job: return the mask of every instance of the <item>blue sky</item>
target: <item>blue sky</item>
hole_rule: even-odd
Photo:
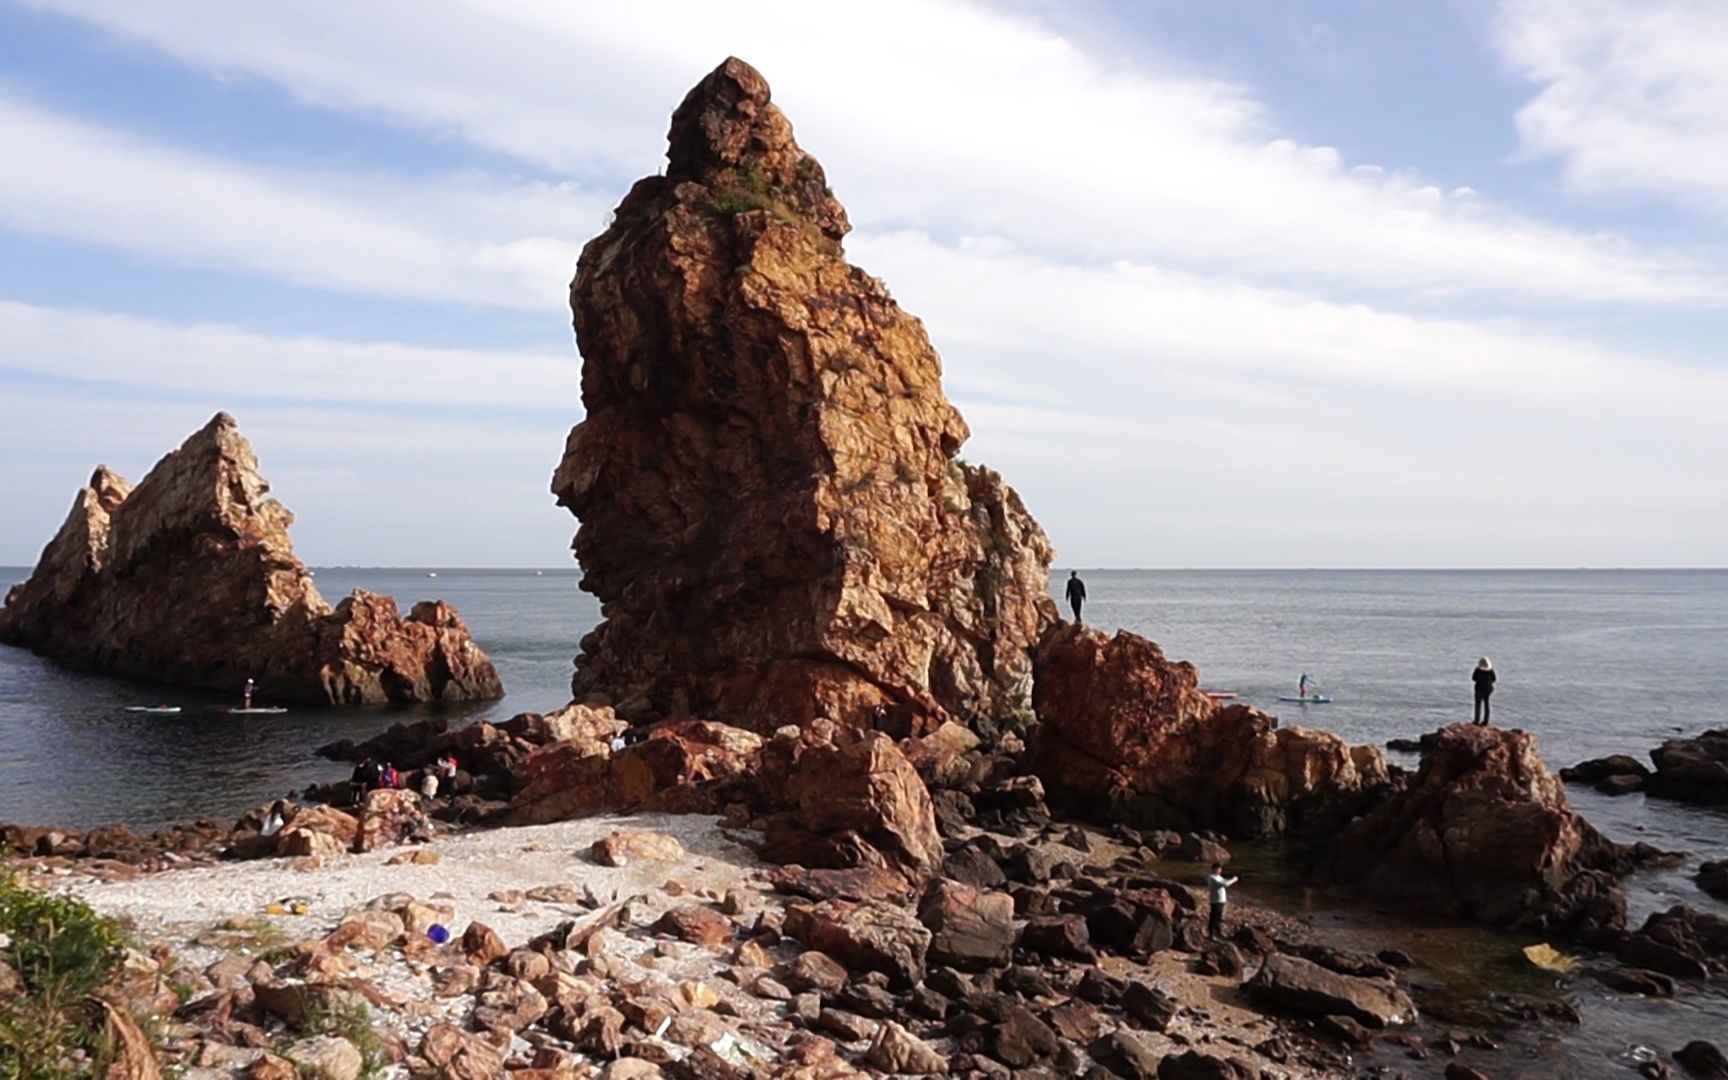
[[[1728,7],[1701,0],[1238,0],[1232,3],[895,0],[864,4],[396,0],[240,5],[209,0],[0,0],[0,506],[0,563],[31,562],[97,461],[134,478],[218,408],[240,418],[312,563],[562,566],[574,523],[545,490],[581,400],[564,293],[577,253],[633,179],[659,167],[668,115],[687,88],[729,53],[757,64],[852,214],[849,253],[926,322],[974,435],[964,454],[1003,470],[1051,534],[1063,563],[1086,566],[1370,566],[1721,565],[1728,541],[1728,363],[1722,355],[1728,201]]]

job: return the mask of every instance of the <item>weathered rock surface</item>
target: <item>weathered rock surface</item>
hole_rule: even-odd
[[[1024,711],[1030,695],[1030,647],[1056,613],[1047,592],[1051,545],[997,474],[956,459],[968,429],[940,390],[940,362],[919,321],[901,310],[880,282],[846,262],[840,242],[850,227],[817,162],[800,148],[760,73],[731,58],[694,88],[673,115],[666,173],[638,181],[617,209],[612,226],[583,250],[571,292],[587,416],[571,433],[552,490],[583,522],[573,546],[607,618],[582,644],[573,689],[611,693],[623,715],[704,716],[766,732],[826,715],[846,725],[867,726],[879,707],[906,713],[921,730],[951,719],[987,726]]]
[[[1246,985],[1251,1000],[1282,1012],[1311,1017],[1344,1016],[1374,1029],[1408,1024],[1415,1019],[1415,1009],[1409,998],[1390,981],[1342,974],[1305,959],[1281,954],[1267,956],[1259,971]]]
[[[605,811],[650,810],[693,812],[714,810],[714,783],[752,773],[757,769],[764,740],[751,731],[705,721],[676,721],[654,726],[641,741],[614,753],[603,738],[575,738],[550,744],[533,752],[516,772],[518,789],[509,812],[513,824],[541,824]]]
[[[290,512],[268,494],[252,450],[229,415],[220,412],[133,488],[105,467],[98,468],[28,580],[12,588],[0,613],[0,643],[24,646],[67,665],[173,684],[218,688],[238,693],[248,677],[258,680],[260,701],[290,700],[318,704],[478,700],[501,697],[503,690],[495,669],[452,607],[440,601],[421,602],[404,618],[392,599],[358,590],[332,609],[289,544]]]
[[[1728,805],[1728,728],[1706,731],[1697,737],[1668,740],[1649,754],[1656,769],[1645,781],[1645,790],[1653,796],[1706,805]]]
[[[1304,823],[1345,820],[1388,782],[1388,768],[1377,747],[1351,746],[1332,734],[1295,727],[1278,728],[1276,719],[1244,705],[1221,707],[1199,690],[1196,671],[1190,663],[1168,661],[1155,643],[1123,630],[1113,637],[1085,626],[1064,623],[1051,628],[1036,651],[1034,704],[1040,721],[1033,740],[1034,767],[1055,799],[1083,813],[1099,813],[1151,825],[1221,828],[1239,835],[1270,835]]]
[[[1624,924],[1625,904],[1614,879],[1631,869],[1629,856],[1570,808],[1562,784],[1540,761],[1534,736],[1521,731],[1462,724],[1440,730],[1410,784],[1338,836],[1337,863],[1344,876],[1376,891],[1486,922],[1586,932]]]

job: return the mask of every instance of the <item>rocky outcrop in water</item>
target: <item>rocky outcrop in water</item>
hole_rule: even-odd
[[[577,696],[604,691],[628,719],[699,715],[764,732],[822,717],[860,727],[892,714],[908,727],[926,730],[952,718],[984,729],[1025,714],[1030,702],[1030,647],[1055,616],[1046,578],[1053,551],[1042,532],[998,474],[956,458],[969,431],[940,389],[940,361],[920,322],[900,308],[879,281],[847,262],[840,242],[850,227],[816,160],[800,149],[759,72],[731,58],[693,89],[672,117],[667,169],[634,185],[605,233],[586,245],[571,290],[587,417],[572,432],[551,487],[582,523],[573,546],[607,619],[584,640],[573,684]]]
[[[158,463],[135,489],[105,467],[98,468],[28,580],[12,588],[0,613],[0,642],[27,647],[70,666],[173,684],[239,691],[249,676],[258,680],[260,701],[292,700],[317,704],[478,700],[503,696],[497,673],[453,608],[439,600],[419,603],[403,618],[390,598],[358,590],[333,608],[321,597],[288,539],[292,515],[269,492],[252,450],[231,417],[222,412]]]
[[[1040,722],[1033,739],[1033,765],[1053,798],[1079,812],[1165,828],[1218,828],[1246,836],[1274,835],[1290,828],[1340,822],[1364,808],[1388,782],[1389,770],[1378,748],[1350,745],[1333,734],[1296,727],[1278,728],[1276,719],[1244,705],[1221,707],[1199,690],[1194,665],[1167,660],[1154,642],[1122,630],[1113,637],[1079,624],[1053,626],[1036,650],[1035,705]]]
[[[1569,806],[1562,784],[1539,758],[1535,737],[1523,731],[1459,724],[1437,732],[1418,772],[1405,787],[1340,835],[1335,846],[1343,875],[1377,892],[1492,924],[1516,924],[1586,934],[1625,923],[1625,903],[1615,880],[1633,868],[1633,854],[1608,840]]]

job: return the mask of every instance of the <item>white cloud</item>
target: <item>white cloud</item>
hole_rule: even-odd
[[[608,201],[571,185],[502,184],[467,175],[412,182],[388,176],[340,176],[259,169],[163,147],[0,97],[0,218],[3,227],[127,251],[192,265],[247,272],[306,286],[352,292],[533,310],[555,309],[560,303],[584,232],[598,231]]]
[[[1108,65],[1040,24],[956,0],[890,0],[854,5],[798,2],[574,4],[558,0],[422,0],[358,5],[329,2],[237,6],[213,0],[161,0],[144,5],[93,0],[31,0],[41,6],[96,23],[227,77],[265,77],[318,105],[389,118],[577,175],[636,176],[656,167],[667,114],[684,90],[728,52],[760,65],[859,222],[998,235],[1077,259],[1139,258],[1193,267],[1226,267],[1238,275],[1431,299],[1486,294],[1567,303],[1608,301],[1716,303],[1718,275],[1684,257],[1518,217],[1480,196],[1452,197],[1409,173],[1351,168],[1336,150],[1281,139],[1247,90],[1215,80]]]
[[[1561,158],[1567,180],[1578,190],[1593,192],[1643,192],[1671,198],[1728,215],[1728,6],[1716,0],[1505,0],[1498,19],[1496,45],[1508,64],[1542,89],[1518,114],[1518,129],[1528,152]]]
[[[275,338],[220,325],[179,325],[109,313],[58,310],[0,300],[0,373],[12,372],[228,400],[292,400],[375,405],[580,410],[580,362],[573,348],[567,355],[419,347],[390,342],[348,342],[315,337]]]

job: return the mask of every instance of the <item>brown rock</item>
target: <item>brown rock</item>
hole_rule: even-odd
[[[618,207],[613,225],[584,249],[571,292],[584,373],[585,420],[572,431],[552,491],[583,521],[575,543],[587,588],[601,599],[609,618],[584,640],[574,689],[612,692],[628,710],[713,717],[765,731],[825,716],[867,727],[879,705],[906,712],[919,729],[948,720],[992,722],[1022,709],[1029,687],[1028,648],[1055,613],[1046,582],[1051,546],[998,476],[955,459],[968,430],[939,390],[940,362],[918,322],[899,308],[879,282],[844,262],[840,241],[850,227],[817,162],[799,148],[759,73],[731,58],[694,88],[673,116],[666,173],[639,181]]]
[[[65,664],[171,684],[205,686],[237,694],[248,677],[257,678],[261,702],[291,700],[316,704],[480,700],[503,696],[498,675],[452,607],[437,601],[419,603],[405,619],[390,598],[357,591],[334,609],[321,597],[288,540],[292,515],[268,494],[252,450],[229,415],[221,413],[156,465],[136,488],[99,466],[28,580],[12,589],[0,614],[0,642],[25,646]]]
[[[425,812],[421,798],[416,792],[400,789],[378,789],[368,793],[362,806],[353,846],[355,852],[368,852],[390,844],[430,839],[434,834],[434,827]]]
[[[330,806],[299,807],[287,821],[279,843],[280,853],[285,855],[317,853],[290,851],[288,837],[290,832],[303,830],[327,835],[336,841],[344,848],[351,846],[359,830],[359,821],[351,814]]]
[[[428,1029],[420,1044],[419,1055],[435,1068],[443,1070],[441,1075],[456,1080],[493,1080],[503,1074],[503,1053],[483,1040],[448,1023],[439,1022]]]
[[[858,741],[839,747],[816,731],[780,734],[764,749],[762,770],[755,787],[766,808],[786,810],[769,822],[763,855],[774,861],[829,868],[874,866],[891,869],[919,882],[941,865],[943,852],[927,787],[891,740],[878,733],[869,733]]]
[[[1259,972],[1246,985],[1250,998],[1261,1005],[1294,1015],[1312,1017],[1343,1016],[1371,1028],[1400,1026],[1414,1021],[1415,1009],[1408,997],[1391,982],[1341,974],[1304,959],[1282,954],[1273,954],[1265,959]]]
[[[720,946],[733,938],[736,929],[731,921],[714,909],[696,905],[685,905],[665,912],[653,926],[654,932],[667,934],[685,941],[711,948]]]
[[[284,1054],[297,1066],[301,1077],[307,1080],[358,1080],[364,1068],[364,1060],[358,1048],[351,1042],[339,1036],[323,1035],[299,1040],[289,1046]]]
[[[641,830],[619,830],[595,841],[590,852],[591,858],[600,865],[612,867],[624,867],[634,862],[653,861],[674,861],[685,857],[685,848],[676,838],[665,834]]]
[[[794,904],[787,909],[784,932],[855,970],[880,971],[904,986],[915,985],[923,980],[926,951],[932,934],[909,913],[900,908],[833,900],[814,904]]]
[[[846,983],[849,975],[845,967],[827,954],[815,949],[810,949],[796,956],[783,967],[781,973],[790,986],[798,990],[811,990],[827,995],[836,994]]]
[[[931,1047],[889,1019],[881,1024],[865,1056],[866,1062],[886,1073],[900,1075],[945,1075],[949,1069],[946,1059]]]
[[[644,740],[614,754],[603,744],[575,740],[553,743],[533,752],[513,774],[521,786],[511,805],[510,818],[514,824],[540,824],[607,811],[660,810],[674,812],[712,812],[717,808],[711,791],[721,782],[756,770],[762,743],[760,736],[740,728],[704,721],[686,720],[655,725]]]
[[[102,1000],[103,1032],[112,1058],[104,1075],[109,1080],[159,1080],[161,1073],[149,1041],[128,1011]]]
[[[509,950],[497,933],[483,924],[473,921],[463,933],[461,940],[462,949],[474,964],[483,967],[488,966],[508,954]]]
[[[1338,836],[1335,848],[1340,872],[1372,890],[1494,924],[1526,923],[1560,930],[1623,925],[1626,907],[1612,876],[1629,870],[1619,849],[1570,808],[1562,783],[1542,764],[1532,734],[1460,723],[1433,734],[1418,773],[1404,789]]]
[[[1155,643],[1123,630],[1113,637],[1075,623],[1052,626],[1037,646],[1034,702],[1040,721],[1033,738],[1033,765],[1053,798],[1094,814],[1100,809],[1125,819],[1185,820],[1194,828],[1221,828],[1244,835],[1272,835],[1309,818],[1340,816],[1343,820],[1389,778],[1385,761],[1377,747],[1351,747],[1335,736],[1298,727],[1278,729],[1276,719],[1244,705],[1221,707],[1199,690],[1196,669],[1189,663],[1168,661]]]
[[[473,1017],[475,1024],[487,1030],[502,1033],[515,1033],[538,1021],[547,1012],[548,1004],[545,998],[528,983],[520,979],[506,977],[498,979],[477,996]]]
[[[1260,1080],[1260,1070],[1252,1064],[1235,1057],[1221,1057],[1205,1054],[1195,1050],[1187,1050],[1180,1054],[1167,1057],[1160,1062],[1157,1074],[1158,1080]]]
[[[934,883],[919,906],[919,919],[932,935],[927,956],[931,963],[969,970],[980,970],[1005,965],[1011,957],[1015,934],[1013,900],[1006,893],[981,891],[958,882],[942,880]]]

